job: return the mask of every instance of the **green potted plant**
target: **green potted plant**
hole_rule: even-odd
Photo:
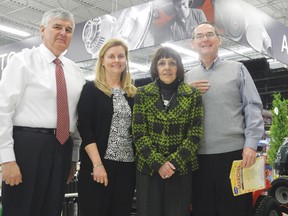
[[[283,98],[282,98],[280,93],[274,93],[273,97],[274,97],[273,101],[272,102],[272,123],[270,128],[270,132],[269,134],[271,139],[270,144],[270,148],[268,152],[268,163],[274,167],[274,163],[276,158],[279,147],[281,146],[283,142],[285,137],[288,137],[288,100]]]

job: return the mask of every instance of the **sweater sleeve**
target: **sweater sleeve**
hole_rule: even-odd
[[[264,124],[262,116],[263,107],[262,102],[256,87],[250,74],[244,65],[241,65],[241,85],[240,89],[243,105],[243,111],[245,119],[245,142],[244,147],[250,147],[256,150],[259,141],[263,135],[264,131]]]
[[[94,128],[93,124],[93,120],[92,116],[95,115],[92,113],[96,112],[93,108],[93,100],[92,91],[94,87],[95,89],[94,83],[90,82],[87,82],[84,86],[82,91],[78,105],[78,128],[82,141],[82,147],[84,147],[91,143],[97,142],[93,132],[93,128]]]

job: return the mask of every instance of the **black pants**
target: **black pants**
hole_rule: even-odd
[[[91,174],[92,170],[86,170],[80,169],[78,180],[78,191],[80,211],[81,216],[130,216],[132,209],[132,204],[135,187],[135,163],[118,162],[114,161],[106,160],[101,160],[104,166],[108,176],[108,186],[106,187],[102,184],[95,182]]]
[[[145,175],[137,171],[136,180],[137,204],[137,216],[186,216],[190,215],[191,193],[191,173],[181,176],[175,174],[171,177],[166,179],[161,178],[158,173],[152,176]]]
[[[10,186],[2,182],[2,194],[3,216],[57,216],[61,214],[62,205],[65,191],[65,187],[70,169],[72,153],[72,142],[70,138],[64,145],[60,145],[55,136],[51,135],[25,131],[14,131],[13,133],[14,141],[14,148],[17,164],[19,165],[22,176],[23,183],[16,186]]]
[[[237,151],[219,154],[205,155],[198,155],[198,158],[200,169],[193,174],[193,186],[192,193],[193,197],[192,208],[193,216],[250,216],[252,209],[252,194],[250,193],[234,197],[232,192],[230,180],[229,178],[231,167],[233,160],[238,160],[242,159],[242,150]]]

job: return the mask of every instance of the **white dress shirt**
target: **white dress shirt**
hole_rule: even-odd
[[[56,65],[52,62],[56,58],[53,53],[42,44],[38,47],[33,49],[20,52],[13,57],[3,71],[0,83],[0,163],[11,161],[15,161],[13,133],[13,126],[19,126],[45,128],[56,128],[57,122],[56,88],[55,71]],[[82,72],[77,64],[61,55],[59,58],[61,60],[66,80],[69,108],[70,122],[70,130],[74,142],[73,155],[73,159],[75,162],[78,158],[78,152],[81,140],[76,126],[77,118],[77,105],[85,80]]]

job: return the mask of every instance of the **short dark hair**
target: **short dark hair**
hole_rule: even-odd
[[[152,80],[155,80],[160,77],[159,76],[157,66],[159,60],[163,58],[171,58],[175,60],[177,65],[177,73],[176,77],[181,81],[185,80],[184,79],[184,67],[182,61],[182,59],[179,53],[173,49],[169,47],[162,47],[158,49],[154,55],[153,59],[152,60],[150,68],[150,72]]]
[[[195,35],[195,29],[199,26],[205,24],[207,24],[213,27],[216,35],[218,36],[219,34],[217,28],[213,23],[207,22],[202,22],[200,23],[194,27],[192,33],[191,38],[194,39]]]

